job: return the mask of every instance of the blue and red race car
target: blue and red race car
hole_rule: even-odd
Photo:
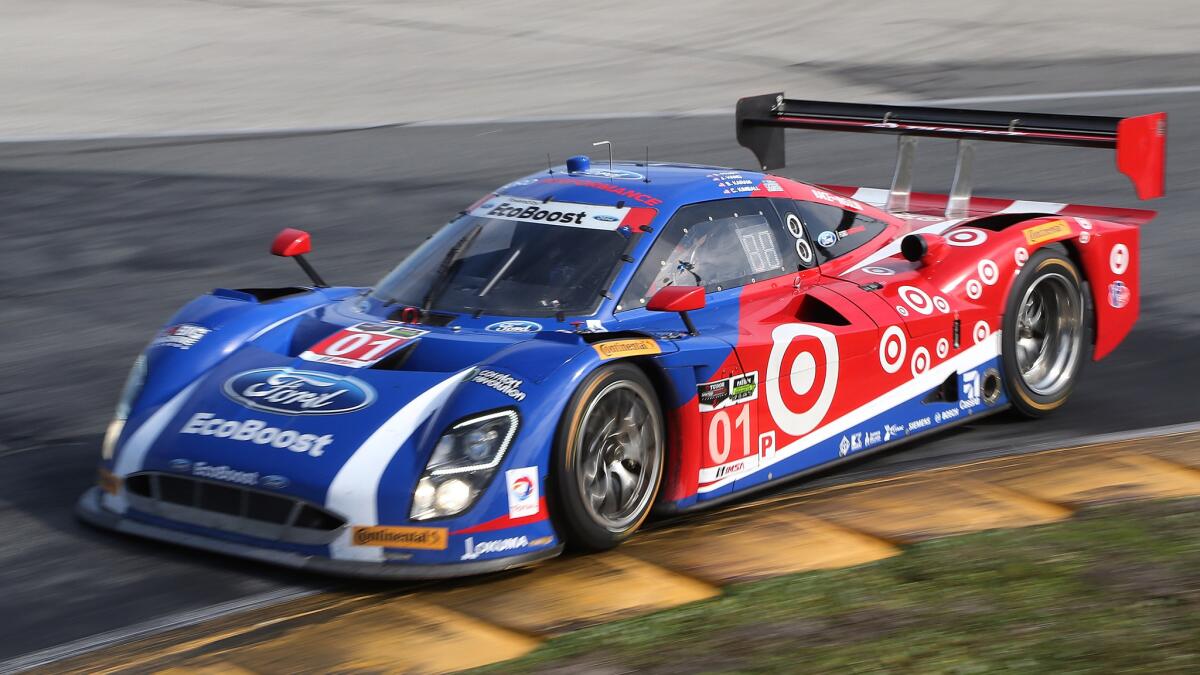
[[[504,186],[461,213],[372,288],[329,288],[305,258],[310,237],[297,229],[281,232],[271,251],[298,260],[314,284],[287,288],[218,289],[186,305],[138,357],[105,438],[98,485],[80,498],[77,512],[90,523],[159,540],[296,567],[352,575],[431,579],[505,569],[557,555],[567,544],[592,551],[614,547],[633,534],[651,513],[698,509],[1000,410],[1043,416],[1066,402],[1085,358],[1103,358],[1126,336],[1138,314],[1138,225],[1154,215],[1147,211],[970,198],[967,188],[974,140],[1032,142],[1116,148],[1118,165],[1146,199],[1162,194],[1165,114],[1125,119],[794,101],[775,94],[739,101],[737,134],[765,170],[783,165],[783,129],[793,127],[900,134],[896,178],[890,190],[809,185],[766,173],[704,166],[610,162],[598,167],[582,156]],[[960,168],[950,195],[913,194],[910,189],[913,141],[920,135],[960,140]]]

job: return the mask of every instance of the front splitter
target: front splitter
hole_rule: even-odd
[[[126,534],[281,566],[343,577],[404,580],[432,580],[462,577],[497,572],[530,565],[559,555],[564,548],[561,544],[535,552],[498,559],[465,563],[414,566],[341,560],[268,549],[211,538],[127,519],[104,508],[100,502],[102,493],[99,487],[92,487],[81,496],[76,505],[76,515],[88,524]]]

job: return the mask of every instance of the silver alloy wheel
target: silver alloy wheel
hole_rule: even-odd
[[[608,385],[591,400],[583,416],[576,442],[576,475],[586,511],[594,521],[610,531],[619,532],[636,523],[644,513],[654,495],[662,462],[662,443],[656,409],[651,402],[653,396],[637,383],[629,380],[618,380]]]
[[[1016,329],[1016,360],[1022,380],[1029,389],[1040,396],[1055,397],[1070,385],[1076,363],[1082,354],[1083,322],[1083,302],[1076,285],[1059,273],[1050,273],[1037,279],[1026,291],[1017,310]]]

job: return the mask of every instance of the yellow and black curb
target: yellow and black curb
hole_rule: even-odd
[[[286,672],[447,672],[515,658],[535,649],[543,639],[579,628],[714,597],[725,584],[798,572],[853,566],[899,554],[905,544],[972,531],[1042,524],[1066,519],[1082,506],[1121,500],[1200,496],[1200,432],[1193,431],[1017,455],[767,498],[642,534],[616,552],[555,560],[524,572],[397,593],[325,593],[152,636],[53,664],[46,671],[100,673],[122,671],[189,673]]]

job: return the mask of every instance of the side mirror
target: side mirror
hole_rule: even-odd
[[[270,251],[274,255],[284,257],[293,257],[311,252],[311,237],[308,232],[293,228],[283,228],[276,236],[272,243]]]
[[[706,306],[706,298],[704,288],[699,286],[669,286],[660,289],[651,297],[646,306],[649,311],[678,312],[689,334],[694,335],[699,334],[687,312],[701,309]]]
[[[311,250],[311,237],[308,232],[293,228],[284,228],[276,236],[271,245],[270,252],[277,256],[294,258],[299,265],[312,281],[316,287],[329,287],[303,256]]]

